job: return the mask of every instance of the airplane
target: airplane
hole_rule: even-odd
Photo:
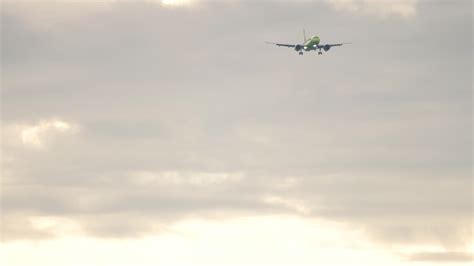
[[[340,46],[344,44],[351,44],[349,43],[325,44],[320,44],[320,39],[319,37],[315,35],[308,39],[306,37],[304,29],[303,32],[303,44],[284,44],[280,43],[266,42],[267,43],[285,47],[294,48],[298,53],[299,51],[299,55],[303,55],[303,51],[319,50],[317,55],[322,55],[322,50],[326,51],[326,52],[330,50],[331,47]]]

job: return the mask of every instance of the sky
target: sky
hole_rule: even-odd
[[[472,1],[410,0],[230,1],[183,0],[145,1],[5,1],[1,2],[1,222],[0,262],[4,265],[32,265],[40,261],[46,265],[348,265],[471,265],[474,248],[473,236],[472,127]],[[308,36],[318,35],[323,43],[352,42],[324,53],[308,52],[301,56],[291,48],[273,46],[264,42],[302,43],[304,28]]]

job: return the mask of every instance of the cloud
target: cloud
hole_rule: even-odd
[[[78,126],[74,124],[66,122],[62,120],[56,119],[50,119],[46,120],[40,120],[37,124],[31,125],[16,125],[12,127],[19,128],[19,137],[24,145],[35,148],[45,148],[47,142],[51,142],[55,138],[60,135],[69,134],[75,134],[78,130]]]
[[[297,5],[305,5],[317,3],[324,3],[332,8],[336,11],[345,12],[361,15],[367,15],[382,18],[397,16],[407,18],[415,16],[417,11],[418,0],[324,0],[302,0],[293,3]],[[88,13],[104,12],[112,8],[114,4],[129,3],[134,3],[134,0],[85,0],[81,5],[84,12],[79,13],[71,12],[56,14],[50,12],[41,1],[23,1],[19,1],[23,5],[23,9],[30,13],[25,18],[35,20],[39,27],[48,25],[48,23],[53,22],[51,18],[71,21],[83,17]],[[188,8],[200,6],[208,6],[216,2],[205,0],[149,0],[142,3],[160,6],[166,8]],[[228,0],[223,0],[218,3],[231,4],[247,4],[251,1],[243,0],[234,1]],[[62,0],[58,3],[65,3],[71,5],[78,5],[66,0]],[[269,3],[279,4],[281,1],[274,0]],[[41,12],[34,12],[40,8]]]
[[[195,4],[195,0],[161,0],[161,4],[165,6],[171,7],[188,6],[193,4],[194,2]]]
[[[291,3],[287,2],[225,5],[209,5],[201,9],[170,10],[157,4],[122,2],[113,2],[98,14],[79,4],[44,4],[47,27],[38,27],[29,11],[8,2],[2,12],[2,65],[4,90],[2,101],[2,144],[2,233],[8,240],[53,237],[55,225],[68,229],[72,220],[83,233],[98,237],[142,237],[193,217],[242,217],[258,214],[272,215],[287,214],[345,222],[355,230],[362,230],[379,248],[388,246],[397,251],[411,244],[429,244],[450,251],[464,251],[472,240],[468,238],[471,219],[472,122],[471,107],[471,12],[461,4],[445,5],[432,4],[416,6],[423,9],[405,23],[389,19],[382,24],[372,16],[354,16],[347,11],[340,12],[324,2]],[[350,40],[361,45],[333,50],[321,57],[295,57],[292,50],[265,46],[264,40],[299,40],[299,28],[308,24],[325,42]],[[446,39],[457,39],[456,53],[443,53]],[[64,19],[55,14],[76,14]]]
[[[416,15],[417,5],[418,0],[386,0],[382,1],[370,0],[326,0],[330,5],[337,10],[370,15],[374,15],[380,17],[385,17],[395,15],[403,17],[411,17]]]
[[[399,16],[407,18],[416,15],[416,8],[418,0],[374,0],[325,0],[326,3],[337,11],[348,12],[357,14],[374,16],[382,18],[393,16]],[[161,4],[166,7],[190,7],[194,5],[205,5],[213,1],[199,0],[161,0]],[[322,2],[317,0],[304,0],[296,2],[296,4],[304,4]],[[222,2],[235,3],[239,1],[222,1]],[[246,3],[249,1],[240,1]],[[278,0],[273,2],[278,3]]]
[[[355,231],[339,223],[297,217],[288,215],[256,215],[254,216],[217,219],[202,219],[198,218],[188,219],[168,226],[157,235],[150,235],[139,238],[123,238],[118,240],[77,237],[67,237],[52,239],[39,243],[19,242],[2,246],[3,255],[1,260],[11,265],[29,265],[34,261],[47,261],[49,265],[135,265],[138,261],[140,265],[210,265],[215,266],[224,264],[229,265],[309,265],[313,263],[324,265],[384,265],[393,266],[401,264],[393,262],[383,249],[376,252],[359,252],[370,247],[370,243],[362,238],[361,232]],[[130,225],[138,223],[135,218],[130,220]],[[16,252],[19,248],[24,252]]]
[[[21,139],[24,144],[29,145],[40,146],[44,145],[44,140],[46,137],[46,135],[57,133],[67,133],[73,131],[74,127],[67,123],[63,121],[59,120],[41,120],[37,125],[31,126],[25,126],[21,131]]]
[[[307,204],[304,204],[298,200],[288,199],[277,196],[267,196],[263,198],[263,202],[273,205],[287,207],[287,208],[295,211],[301,214],[308,214],[310,213],[310,209],[309,209]]]
[[[192,172],[190,173],[172,172],[155,173],[151,172],[137,172],[129,175],[129,181],[138,185],[142,185],[147,186],[157,184],[176,186],[188,185],[197,186],[218,185],[227,182],[236,182],[242,179],[242,173],[200,173]]]
[[[407,257],[409,260],[416,261],[421,261],[435,263],[458,262],[472,262],[473,258],[473,257],[472,253],[464,252],[419,252],[421,253],[416,253],[408,255]]]

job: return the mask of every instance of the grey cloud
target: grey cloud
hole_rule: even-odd
[[[155,230],[153,224],[166,225],[184,217],[204,215],[234,215],[250,213],[298,213],[290,207],[266,202],[264,197],[275,196],[300,201],[311,209],[308,215],[343,221],[364,229],[376,239],[386,243],[428,242],[461,249],[468,240],[460,233],[470,227],[472,206],[471,153],[472,142],[471,87],[472,28],[470,3],[460,1],[452,4],[441,2],[420,2],[416,17],[404,19],[393,16],[383,19],[338,12],[322,3],[265,3],[205,4],[196,9],[164,9],[159,6],[141,3],[115,3],[104,9],[39,28],[29,22],[14,3],[6,3],[2,11],[2,125],[33,123],[46,117],[59,117],[79,124],[82,132],[54,144],[43,152],[20,148],[5,138],[1,150],[14,160],[1,163],[10,175],[2,187],[2,208],[8,220],[2,231],[6,238],[31,237],[31,231],[26,224],[23,236],[14,223],[36,215],[64,216],[78,221],[88,233],[98,236],[137,236]],[[310,33],[319,34],[323,41],[352,41],[353,45],[332,50],[320,58],[312,53],[299,58],[292,50],[268,46],[263,41],[300,41],[302,26]],[[242,179],[215,184],[135,183],[132,174],[142,171],[159,175],[170,171],[184,174],[184,179],[200,173],[242,173]],[[81,13],[81,5],[46,4],[50,10]],[[137,217],[131,225],[126,217]]]
[[[8,215],[2,214],[2,222],[0,226],[1,230],[0,237],[1,241],[11,241],[24,239],[33,240],[40,240],[57,237],[53,230],[42,230],[34,227],[34,226],[28,219],[32,214],[23,212],[18,214],[8,213]]]
[[[409,259],[415,261],[423,261],[436,263],[453,262],[472,262],[473,256],[472,258],[472,254],[468,253],[460,252],[424,252],[420,253],[416,253],[409,256]]]

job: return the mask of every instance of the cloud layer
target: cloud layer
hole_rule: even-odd
[[[256,214],[291,214],[344,222],[365,232],[375,242],[400,248],[417,244],[437,247],[448,253],[441,256],[421,249],[408,258],[415,260],[461,258],[472,241],[472,154],[471,78],[472,32],[470,2],[418,4],[415,12],[410,0],[393,6],[401,16],[360,16],[350,12],[338,0],[330,3],[323,2],[202,4],[195,8],[166,8],[155,3],[112,2],[97,9],[94,3],[18,4],[6,2],[2,11],[2,136],[2,238],[6,240],[52,237],[63,231],[76,230],[98,237],[138,237],[162,230],[172,223],[191,217],[238,217]],[[321,36],[323,42],[353,41],[354,45],[332,50],[323,56],[311,54],[299,58],[293,51],[264,45],[265,40],[288,42],[299,41],[302,27]],[[373,2],[350,2],[363,10],[378,9]],[[36,8],[44,10],[36,19],[31,11]]]

